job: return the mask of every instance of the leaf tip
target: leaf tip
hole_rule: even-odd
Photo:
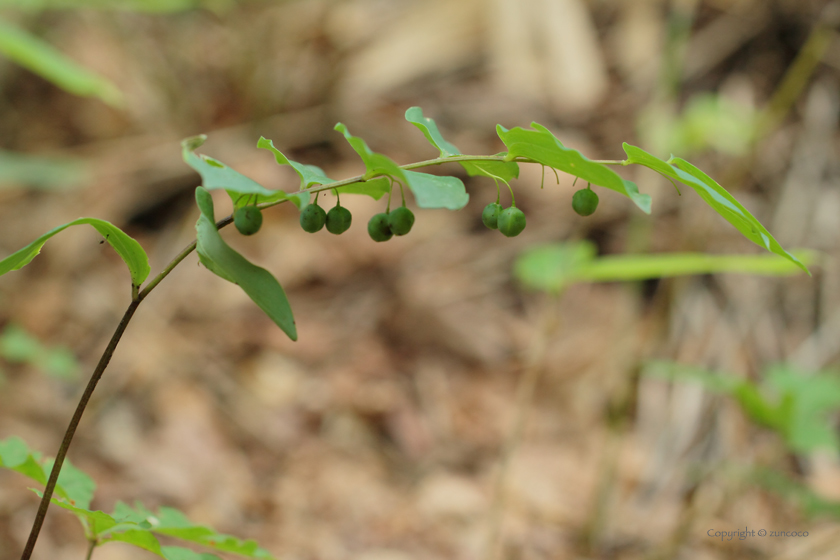
[[[184,139],[181,143],[182,147],[187,150],[193,151],[199,147],[204,144],[207,139],[207,135],[203,134],[202,134]]]

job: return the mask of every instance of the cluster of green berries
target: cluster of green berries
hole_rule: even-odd
[[[413,212],[404,206],[389,212],[380,213],[373,216],[368,223],[368,231],[370,238],[377,242],[383,242],[389,240],[395,235],[400,236],[405,235],[410,232],[415,220]]]
[[[491,229],[497,229],[504,235],[508,237],[513,237],[518,235],[526,228],[526,218],[524,213],[519,209],[514,206],[504,209],[501,206],[498,202],[487,204],[482,213],[482,220],[485,226]]]
[[[329,212],[325,212],[318,204],[316,199],[315,203],[309,205],[300,213],[300,224],[303,230],[310,233],[315,233],[321,230],[325,225],[328,232],[338,235],[348,230],[352,222],[352,216],[349,210],[339,204],[332,208]]]

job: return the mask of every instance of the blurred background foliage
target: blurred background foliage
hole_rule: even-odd
[[[516,239],[501,239],[481,226],[480,209],[495,198],[495,185],[448,168],[466,182],[472,203],[461,212],[420,211],[410,236],[374,245],[362,226],[384,203],[343,197],[356,222],[342,237],[304,234],[291,204],[267,212],[263,233],[247,241],[226,231],[228,242],[279,277],[296,312],[300,341],[292,344],[236,289],[187,261],[157,290],[134,320],[83,422],[69,458],[99,483],[95,507],[110,511],[118,500],[181,508],[194,520],[259,542],[278,557],[397,560],[408,558],[835,558],[840,551],[837,362],[840,355],[840,139],[839,135],[840,5],[822,0],[250,0],[0,0],[0,255],[10,253],[56,225],[84,215],[110,220],[140,240],[157,270],[194,237],[196,176],[180,161],[179,139],[208,133],[205,151],[269,187],[287,188],[297,180],[255,145],[261,134],[298,162],[315,164],[337,179],[359,173],[360,165],[333,127],[338,120],[401,164],[435,155],[402,115],[417,104],[464,153],[494,153],[502,149],[493,127],[545,123],[568,145],[594,158],[622,158],[621,141],[638,144],[656,155],[687,157],[727,187],[788,249],[817,248],[825,255],[813,278],[704,275],[614,283],[577,282],[544,292],[526,290],[513,273],[516,258],[535,246],[586,240],[585,253],[605,259],[624,253],[758,253],[696,197],[643,170],[620,170],[653,197],[653,216],[643,216],[622,198],[604,192],[598,212],[585,220],[571,212],[571,179],[539,189],[540,169],[525,168],[513,186],[529,227]],[[0,438],[19,435],[33,448],[53,455],[83,382],[116,324],[129,295],[124,266],[93,232],[67,230],[27,268],[4,277],[0,287]],[[38,504],[22,477],[0,471],[0,559],[17,558]],[[71,516],[52,510],[37,555],[58,560],[84,558],[85,542]],[[810,531],[807,539],[713,539],[706,532],[744,528]],[[147,554],[116,543],[97,551],[96,559],[146,558]]]

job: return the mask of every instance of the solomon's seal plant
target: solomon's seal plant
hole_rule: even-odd
[[[73,504],[59,480],[68,450],[84,410],[129,322],[140,304],[179,263],[195,250],[203,266],[223,279],[237,284],[292,341],[297,339],[296,324],[285,291],[271,273],[249,261],[226,243],[218,231],[232,222],[247,236],[258,232],[262,210],[289,201],[299,209],[301,226],[307,231],[318,231],[325,225],[334,234],[346,231],[350,224],[350,213],[338,205],[327,214],[310,198],[322,191],[369,196],[378,200],[391,193],[394,182],[400,185],[404,205],[394,211],[377,214],[368,221],[368,233],[377,242],[408,233],[413,223],[413,213],[405,207],[404,185],[413,195],[418,208],[460,210],[470,201],[462,181],[456,177],[423,173],[419,169],[451,163],[461,165],[468,175],[490,178],[497,184],[497,201],[482,211],[482,222],[510,237],[520,234],[525,227],[525,215],[513,204],[503,211],[498,200],[498,184],[518,177],[521,164],[540,164],[625,196],[638,208],[649,215],[652,206],[650,196],[640,193],[635,183],[621,177],[610,166],[642,165],[694,189],[709,205],[750,240],[808,272],[804,263],[781,247],[766,228],[729,193],[705,173],[681,158],[660,159],[637,147],[624,143],[625,160],[593,161],[575,150],[564,146],[546,127],[534,122],[530,128],[496,126],[498,135],[508,151],[492,155],[465,155],[443,138],[436,124],[416,106],[407,110],[406,119],[420,130],[439,153],[438,157],[401,166],[385,155],[371,150],[363,139],[352,135],[341,122],[335,126],[359,156],[366,170],[359,176],[334,181],[318,167],[291,161],[268,140],[260,137],[256,147],[270,151],[278,164],[291,166],[300,178],[299,188],[293,192],[266,188],[213,158],[196,152],[206,139],[203,135],[182,141],[182,154],[185,162],[201,175],[202,185],[195,189],[198,212],[195,241],[186,246],[151,281],[148,257],[140,244],[111,223],[95,218],[80,218],[51,230],[0,262],[0,275],[22,268],[34,258],[49,239],[70,226],[88,224],[95,228],[122,258],[129,270],[131,297],[126,310],[89,381],[73,415],[52,466],[38,471],[23,451],[7,450],[0,465],[14,464],[29,471],[46,486],[21,560],[29,560],[50,502],[75,513],[101,533],[91,539],[92,547],[114,539],[133,543],[168,559],[176,558],[137,531],[137,527],[148,529],[148,513],[126,510],[112,516],[88,509],[88,502]],[[232,201],[232,214],[217,220],[211,190],[225,190]],[[595,210],[589,194],[590,200],[585,210]],[[261,552],[254,557],[271,558]]]

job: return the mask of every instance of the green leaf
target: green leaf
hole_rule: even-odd
[[[689,275],[732,273],[775,276],[786,276],[801,273],[800,268],[788,260],[772,255],[719,255],[700,253],[665,253],[644,255],[612,255],[599,258],[579,271],[577,281],[592,282],[628,281]],[[808,262],[814,259],[814,253],[804,251],[799,254]]]
[[[310,197],[309,193],[288,194],[281,190],[270,190],[266,188],[215,159],[205,155],[196,154],[194,150],[201,146],[207,138],[204,134],[182,140],[182,155],[185,162],[201,175],[203,188],[210,190],[225,189],[234,203],[235,208],[242,206],[256,198],[256,203],[267,203],[290,199],[300,210],[307,205]],[[257,195],[251,197],[246,195]]]
[[[441,157],[448,157],[454,155],[460,155],[461,153],[455,146],[444,139],[441,134],[434,120],[424,116],[421,108],[416,106],[408,109],[405,114],[405,119],[421,130],[421,131],[429,142],[440,151]]]
[[[462,166],[470,176],[483,176],[494,179],[508,181],[519,177],[519,166],[514,162],[509,162],[489,160],[476,160],[474,161],[468,161],[460,162]],[[503,153],[496,155],[504,155]]]
[[[196,190],[196,198],[201,214],[196,225],[197,235],[197,249],[201,262],[210,270],[225,279],[239,285],[245,292],[292,340],[298,339],[292,311],[282,287],[268,271],[251,263],[227,244],[220,235],[215,225],[213,202],[210,192],[199,186]]]
[[[416,126],[424,135],[429,142],[440,151],[440,157],[449,157],[462,154],[455,146],[444,139],[433,119],[424,116],[421,107],[410,107],[405,114],[406,120]],[[492,161],[480,161],[473,161],[459,162],[470,176],[483,176],[508,181],[519,176],[519,166],[514,162]]]
[[[58,233],[71,226],[83,224],[88,224],[94,227],[116,251],[129,268],[133,285],[139,287],[149,274],[150,268],[147,255],[138,242],[109,222],[93,218],[80,218],[51,230],[20,250],[0,261],[0,275],[22,268],[38,255],[45,242]]]
[[[323,185],[336,181],[326,176],[323,171],[319,167],[312,165],[306,165],[290,160],[281,152],[274,147],[272,140],[261,137],[256,147],[269,150],[273,153],[278,164],[283,165],[290,165],[300,177],[301,181],[301,190],[305,189],[314,184]]]
[[[342,133],[348,142],[361,158],[367,170],[364,177],[366,180],[381,175],[390,176],[406,184],[406,179],[401,168],[396,163],[386,156],[380,153],[373,152],[367,145],[363,139],[351,135],[346,127],[343,123],[339,123],[333,128]]]
[[[553,293],[558,293],[577,280],[579,271],[595,258],[597,251],[595,245],[588,241],[573,243],[553,244],[530,249],[518,258],[514,266],[514,276],[528,288]]]
[[[140,528],[138,529],[128,529],[109,533],[105,536],[100,538],[100,543],[104,544],[110,542],[123,542],[129,544],[156,554],[159,556],[166,558],[165,553],[158,540],[151,532],[145,529]]]
[[[40,453],[30,450],[26,444],[21,438],[14,436],[0,441],[0,466],[20,473],[26,476],[42,485],[46,485],[53,461],[42,459]],[[58,496],[78,503],[84,507],[88,507],[96,485],[88,476],[77,469],[67,460],[65,460],[55,491]]]
[[[508,158],[524,157],[553,168],[558,169],[593,184],[608,188],[629,197],[646,214],[650,214],[651,200],[649,195],[640,194],[634,183],[625,180],[605,165],[588,159],[576,150],[564,147],[560,141],[546,128],[534,122],[530,125],[536,130],[529,130],[518,127],[509,130],[497,124],[497,133],[508,149]]]
[[[801,272],[799,267],[788,260],[772,255],[716,255],[701,253],[672,253],[641,255],[612,255],[595,258],[594,246],[584,241],[585,248],[579,248],[580,244],[556,244],[532,248],[519,257],[514,268],[515,275],[527,288],[555,293],[571,283],[631,281],[687,275],[733,273],[775,276],[787,276]],[[817,254],[811,251],[796,252],[802,260],[809,263],[816,260]]]
[[[28,477],[45,486],[48,476],[40,462],[40,455],[31,451],[23,440],[17,436],[13,436],[4,440],[0,440],[0,466],[15,471]]]
[[[462,182],[455,177],[447,176],[440,176],[404,170],[411,191],[414,195],[419,207],[428,209],[439,208],[444,208],[452,210],[458,210],[464,207],[469,202],[469,197]]]
[[[628,157],[625,163],[643,165],[669,178],[677,180],[693,188],[712,208],[733,225],[749,240],[771,252],[790,260],[810,275],[810,271],[799,259],[782,248],[765,227],[730,194],[710,177],[688,162],[680,158],[672,158],[667,162],[656,157],[635,146],[624,143],[624,150]]]
[[[96,97],[113,106],[121,106],[124,100],[121,92],[114,84],[105,78],[81,66],[42,40],[0,20],[0,52],[13,61],[68,92],[78,95]]]
[[[171,546],[162,547],[162,556],[168,560],[221,560],[218,556],[208,553],[204,553],[196,552],[186,548]]]
[[[153,519],[149,519],[152,525],[152,530],[157,533],[163,534],[212,548],[220,552],[227,552],[264,560],[274,560],[269,552],[262,548],[253,540],[242,540],[229,535],[218,533],[214,530],[206,526],[194,524],[183,513],[176,509],[163,507]]]
[[[67,460],[65,460],[59,473],[58,484],[61,487],[60,496],[67,499],[74,505],[81,508],[88,508],[93,497],[96,487],[95,482],[85,473],[74,466]],[[46,459],[43,464],[45,473],[50,473],[52,469],[54,461],[53,459]]]
[[[75,188],[86,182],[91,174],[86,162],[78,159],[40,156],[0,150],[0,187],[19,186],[48,191],[55,191]]]
[[[10,323],[0,335],[0,357],[11,363],[25,363],[40,369],[52,376],[59,378],[74,378],[80,367],[74,355],[68,349],[61,347],[48,347],[44,345],[36,338],[17,325]]]
[[[119,524],[112,516],[104,512],[97,510],[92,510],[74,504],[70,502],[65,498],[53,496],[51,499],[51,503],[75,514],[81,520],[88,537],[96,537]],[[43,497],[43,491],[32,489],[39,497]]]
[[[361,194],[366,195],[378,200],[390,191],[391,187],[391,181],[386,177],[377,177],[367,181],[352,183],[332,190],[333,192],[337,190],[339,194]]]

